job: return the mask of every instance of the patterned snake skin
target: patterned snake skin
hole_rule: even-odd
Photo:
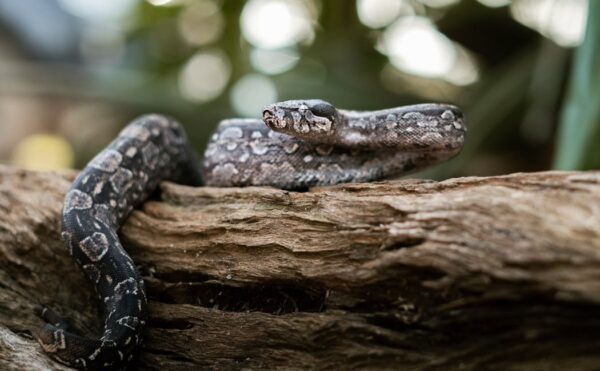
[[[330,104],[319,100],[284,101],[267,107],[263,110],[263,120],[234,119],[221,122],[208,145],[202,163],[199,167],[181,126],[171,119],[158,115],[143,116],[128,125],[110,145],[96,156],[77,177],[65,199],[62,215],[62,237],[71,254],[93,284],[104,306],[105,322],[102,337],[94,339],[79,336],[69,331],[67,322],[51,309],[39,307],[38,312],[47,323],[40,329],[37,338],[43,349],[57,361],[79,369],[125,368],[134,357],[141,340],[141,331],[144,325],[146,300],[144,284],[134,263],[122,247],[117,234],[119,227],[134,208],[150,196],[162,180],[171,180],[187,184],[222,187],[233,186],[266,185],[293,190],[345,182],[364,182],[397,176],[449,159],[459,152],[464,141],[465,129],[461,112],[454,106],[435,104],[414,105],[378,111],[360,112],[339,110]]]

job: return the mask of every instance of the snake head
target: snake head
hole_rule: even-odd
[[[335,124],[338,117],[337,109],[329,103],[322,100],[294,100],[279,102],[268,106],[263,109],[263,120],[268,127],[275,131],[303,138],[308,138],[318,136],[328,136],[333,134],[335,130]]]

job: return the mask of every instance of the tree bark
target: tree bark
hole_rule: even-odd
[[[351,184],[296,193],[267,188],[192,188],[164,182],[157,196],[133,213],[121,230],[121,238],[145,278],[150,299],[148,324],[138,369],[268,369],[537,370],[591,370],[600,368],[600,172],[546,172],[482,178],[458,178],[445,181],[403,180],[365,184]],[[59,217],[62,201],[74,174],[31,172],[0,165],[0,369],[65,369],[46,357],[31,336],[42,323],[31,310],[36,303],[47,305],[66,315],[83,334],[92,335],[100,332],[102,322],[96,297],[59,238]]]

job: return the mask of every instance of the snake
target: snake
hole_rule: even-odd
[[[464,143],[466,129],[462,112],[454,105],[433,103],[412,105],[373,111],[355,111],[339,109],[324,100],[307,99],[278,102],[263,108],[262,119],[228,119],[221,122],[211,137],[201,160],[194,152],[181,125],[172,118],[157,114],[144,115],[128,124],[109,145],[95,156],[76,177],[65,197],[61,214],[61,236],[70,254],[92,284],[103,306],[104,326],[101,337],[92,338],[79,335],[69,327],[69,322],[52,309],[41,305],[35,308],[45,323],[35,335],[44,352],[60,363],[79,369],[122,369],[131,364],[139,352],[146,315],[147,298],[143,280],[135,264],[119,240],[118,231],[130,213],[153,194],[163,180],[195,186],[220,187],[267,186],[293,191],[304,191],[312,187],[351,182],[367,182],[397,177],[448,160],[459,153]]]

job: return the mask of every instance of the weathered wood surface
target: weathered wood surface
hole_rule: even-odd
[[[339,186],[295,193],[266,188],[229,189],[193,188],[164,183],[159,199],[146,203],[130,217],[121,232],[125,245],[145,276],[151,301],[146,343],[139,359],[139,369],[387,369],[420,370],[454,369],[469,370],[600,370],[600,172],[550,172],[483,178],[462,178],[439,182],[412,180]],[[33,304],[44,303],[69,316],[83,333],[99,332],[101,319],[94,293],[61,244],[58,229],[59,211],[72,174],[35,173],[0,166],[0,369],[62,369],[44,356],[31,335],[42,322],[32,313]]]

